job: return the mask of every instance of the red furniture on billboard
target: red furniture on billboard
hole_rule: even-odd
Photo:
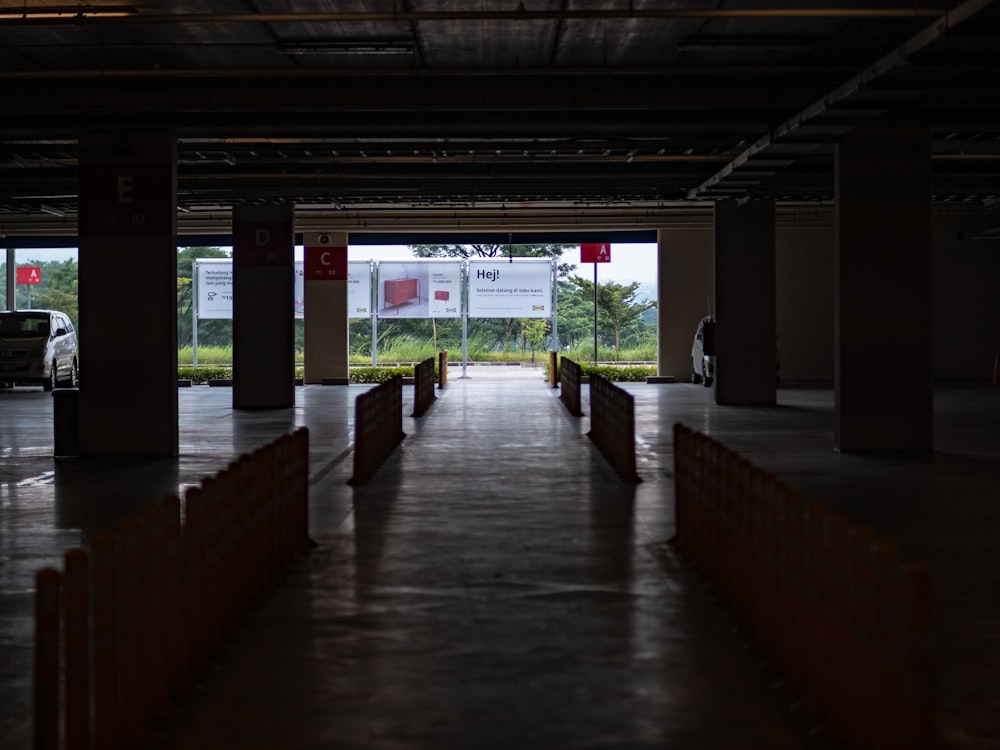
[[[418,297],[418,281],[415,277],[406,279],[386,280],[384,283],[384,304],[383,309],[391,305],[395,306],[397,313],[400,305],[410,300]]]

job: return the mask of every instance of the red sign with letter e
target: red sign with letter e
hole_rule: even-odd
[[[41,278],[41,266],[23,266],[16,268],[16,284],[40,284]]]
[[[610,243],[583,243],[581,246],[581,263],[611,263]]]
[[[306,246],[305,251],[305,280],[331,280],[346,281],[348,274],[348,260],[347,247],[315,246],[317,247]]]

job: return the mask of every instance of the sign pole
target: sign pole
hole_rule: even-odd
[[[598,362],[598,270],[597,272],[598,264],[593,262],[594,278],[593,284],[594,290],[593,300],[594,310],[594,365],[596,366]]]
[[[195,369],[198,365],[198,340],[197,336],[198,330],[198,286],[199,264],[194,260],[192,279],[192,364]]]
[[[611,262],[610,247],[609,243],[581,243],[581,263],[593,263],[594,267],[593,291],[594,319],[594,364],[597,365],[599,352],[598,345],[598,276],[597,263]]]

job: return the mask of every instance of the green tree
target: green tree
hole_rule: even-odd
[[[537,318],[535,319],[523,319],[519,320],[522,337],[528,347],[530,347],[532,364],[536,361],[535,354],[537,349],[540,348],[549,330],[549,321],[546,319]]]
[[[620,357],[622,332],[628,327],[641,320],[643,312],[656,306],[656,302],[651,300],[636,300],[641,282],[631,282],[627,284],[620,284],[613,282],[606,282],[598,285],[597,293],[598,321],[599,326],[607,327],[613,332],[616,357]],[[592,281],[576,276],[569,279],[582,293],[593,299],[594,285]]]

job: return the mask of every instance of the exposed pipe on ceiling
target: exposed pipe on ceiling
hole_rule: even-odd
[[[792,20],[811,19],[885,19],[938,18],[946,14],[945,9],[888,7],[882,8],[807,8],[795,7],[739,9],[683,9],[679,8],[647,9],[633,8],[630,3],[622,8],[583,10],[531,10],[520,8],[510,11],[493,10],[425,11],[365,11],[254,13],[189,13],[144,15],[140,13],[123,16],[103,16],[58,18],[26,16],[22,18],[6,19],[0,23],[33,24],[55,24],[68,23],[76,25],[114,24],[119,25],[149,24],[282,23],[334,23],[480,21],[613,20],[718,20],[757,19]]]

